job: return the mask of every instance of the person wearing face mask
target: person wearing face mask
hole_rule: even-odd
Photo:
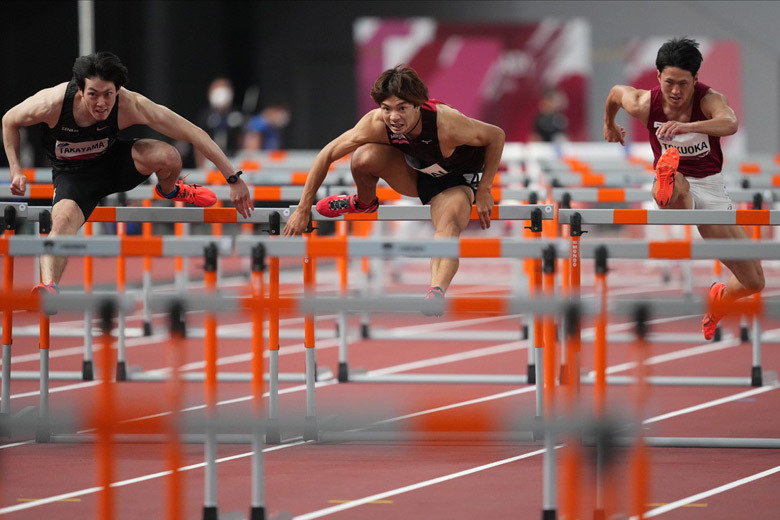
[[[436,237],[448,238],[459,237],[468,224],[474,203],[483,229],[489,228],[491,211],[494,205],[491,188],[503,151],[505,133],[501,128],[466,116],[443,102],[429,98],[427,87],[411,67],[401,64],[382,73],[371,88],[371,96],[379,107],[365,114],[357,124],[326,145],[317,155],[309,172],[299,204],[284,228],[283,236],[299,235],[307,226],[315,196],[333,162],[351,152],[351,169],[358,193],[350,196],[335,195],[321,200],[315,205],[318,212],[327,217],[336,217],[349,213],[376,213],[379,203],[376,194],[377,181],[382,178],[399,194],[419,198],[423,204],[429,204]],[[432,258],[431,263],[431,282],[426,299],[442,299],[459,267],[459,258]]]
[[[130,190],[147,180],[153,172],[159,181],[154,190],[161,197],[198,206],[210,206],[216,203],[216,196],[211,190],[179,179],[182,163],[179,153],[173,146],[155,139],[120,139],[117,135],[120,130],[138,124],[145,125],[170,138],[191,143],[222,172],[230,186],[230,199],[242,217],[249,217],[253,207],[248,188],[221,149],[203,130],[169,109],[125,88],[129,73],[118,57],[110,52],[100,52],[75,59],[72,80],[40,91],[9,110],[2,118],[3,140],[11,171],[10,194],[24,197],[27,187],[27,180],[20,163],[20,128],[38,124],[42,131],[42,144],[52,164],[55,191],[52,203],[52,228],[50,236],[74,235],[89,217],[101,199],[111,194]],[[35,290],[55,293],[68,258],[45,255],[41,257],[41,282]]]
[[[609,142],[619,142],[625,146],[625,128],[615,123],[615,117],[621,108],[644,124],[648,130],[655,160],[656,176],[652,192],[660,209],[695,209],[734,210],[733,204],[727,192],[721,171],[723,160],[719,137],[733,135],[738,129],[737,117],[724,95],[699,81],[698,71],[703,60],[696,41],[688,38],[675,38],[664,43],[657,52],[656,65],[659,85],[649,91],[617,84],[611,89],[606,102],[604,122],[604,137]],[[728,260],[723,262],[733,274],[726,284],[718,282],[712,284],[709,294],[710,300],[733,301],[762,291],[765,284],[764,274],[759,260]],[[701,225],[697,228],[704,239],[749,239],[743,226],[728,225]],[[718,322],[723,316],[707,312],[702,321],[702,334],[708,341],[714,337]]]
[[[208,90],[208,98],[209,106],[201,112],[197,122],[229,157],[234,156],[241,146],[242,130],[244,123],[244,117],[241,112],[233,108],[234,92],[232,83],[228,78],[221,77],[213,79]],[[194,152],[196,166],[201,169],[206,165],[206,157],[195,148]]]

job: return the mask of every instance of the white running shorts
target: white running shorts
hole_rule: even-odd
[[[694,205],[694,209],[721,210],[733,210],[734,206],[727,192],[722,173],[717,174],[701,178],[686,177],[690,187],[690,192],[692,196]]]

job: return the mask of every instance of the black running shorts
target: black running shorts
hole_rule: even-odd
[[[127,140],[117,139],[113,146],[103,155],[96,159],[85,161],[84,167],[72,172],[53,171],[54,193],[52,207],[60,200],[67,199],[75,201],[87,220],[94,209],[103,198],[109,195],[130,190],[147,180],[148,176],[142,174],[137,171],[132,156],[132,147],[136,139]]]
[[[475,173],[462,174],[458,173],[450,173],[437,178],[424,173],[417,172],[417,183],[418,195],[421,201],[424,205],[429,203],[432,198],[438,194],[450,188],[457,186],[468,186],[476,193],[481,173]]]

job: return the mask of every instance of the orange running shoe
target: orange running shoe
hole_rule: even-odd
[[[711,340],[714,336],[717,328],[718,322],[722,319],[723,315],[717,315],[709,312],[704,315],[702,322],[702,332],[706,340]],[[714,282],[711,287],[709,296],[710,302],[722,299],[723,292],[725,288],[725,284],[718,282]]]
[[[167,196],[161,191],[159,184],[154,189],[159,196],[169,200],[185,202],[196,206],[205,207],[213,206],[216,202],[217,198],[214,192],[208,188],[195,184],[186,184],[182,178],[175,183],[178,190],[175,195]]]
[[[664,152],[659,159],[656,166],[656,200],[659,207],[665,207],[670,203],[673,193],[675,176],[679,163],[679,151],[673,147],[669,147]]]
[[[444,292],[439,286],[435,286],[431,287],[425,297],[425,300],[440,301],[444,301]],[[441,317],[442,315],[438,310],[430,309],[426,309],[422,311],[423,315],[431,317]]]
[[[53,281],[48,284],[40,283],[33,287],[31,293],[33,294],[38,293],[42,297],[46,294],[53,294],[55,295],[60,293],[58,286]],[[47,315],[56,315],[58,311],[44,310]]]
[[[333,218],[349,213],[373,213],[377,211],[379,204],[378,198],[375,198],[373,202],[367,206],[360,204],[357,197],[357,193],[352,195],[332,195],[317,202],[316,207],[317,212],[326,217]]]

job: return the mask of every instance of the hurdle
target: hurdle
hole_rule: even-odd
[[[243,310],[253,314],[253,330],[260,333],[262,312],[269,304],[260,291],[252,293],[245,305],[226,305],[227,298],[212,293],[198,299],[171,296],[153,300],[153,305],[170,313],[171,326],[169,348],[174,368],[168,397],[170,416],[168,420],[151,422],[148,426],[131,425],[124,420],[127,412],[138,414],[146,413],[143,407],[132,408],[122,413],[116,408],[115,389],[116,378],[112,378],[113,338],[111,334],[112,318],[119,309],[131,310],[138,302],[127,295],[58,295],[51,297],[4,291],[1,309],[33,310],[37,308],[52,310],[91,309],[101,317],[101,343],[98,402],[96,409],[87,418],[87,425],[95,434],[83,433],[72,435],[51,432],[51,424],[81,424],[70,416],[64,421],[53,421],[48,408],[43,409],[36,428],[36,441],[41,442],[95,442],[98,480],[100,488],[98,499],[98,516],[107,520],[113,518],[115,500],[113,486],[115,444],[120,441],[117,434],[123,430],[144,435],[161,434],[166,447],[166,458],[169,476],[166,506],[167,519],[181,518],[182,494],[180,438],[192,443],[192,437],[180,433],[183,423],[180,418],[182,380],[176,376],[183,362],[184,314],[185,310],[201,310],[210,313]],[[263,460],[260,441],[263,429],[262,408],[263,383],[262,338],[261,334],[253,344],[253,370],[252,393],[254,416],[249,422],[218,419],[214,413],[216,404],[215,384],[216,358],[207,351],[207,372],[211,375],[204,389],[207,407],[207,417],[202,425],[192,421],[189,427],[204,428],[203,438],[196,441],[204,443],[206,463],[205,470],[203,519],[217,519],[217,484],[216,462],[217,426],[221,425],[232,428],[248,425],[253,445],[250,518],[257,520],[266,519]],[[214,274],[211,270],[210,287],[214,285]],[[41,430],[48,432],[44,439],[39,434]],[[137,438],[130,437],[129,442],[139,442]]]
[[[561,221],[573,223],[572,240],[572,252],[582,256],[583,250],[579,241],[582,233],[581,224],[680,224],[761,225],[777,225],[780,221],[780,212],[768,210],[742,210],[730,211],[708,210],[615,210],[594,209],[590,210],[559,210]],[[777,243],[730,240],[704,240],[695,242],[685,241],[653,242],[634,244],[612,244],[608,250],[609,256],[618,258],[719,259],[733,260],[778,258]],[[757,322],[754,320],[753,363],[749,385],[758,386],[762,385],[761,364],[761,345]],[[691,384],[727,384],[744,385],[742,378],[735,380],[701,379],[696,380],[684,378],[676,382],[669,381],[669,384],[683,384],[687,381]],[[663,384],[664,380],[654,379],[652,384]],[[656,339],[651,334],[647,340]],[[581,265],[578,256],[577,265]]]

